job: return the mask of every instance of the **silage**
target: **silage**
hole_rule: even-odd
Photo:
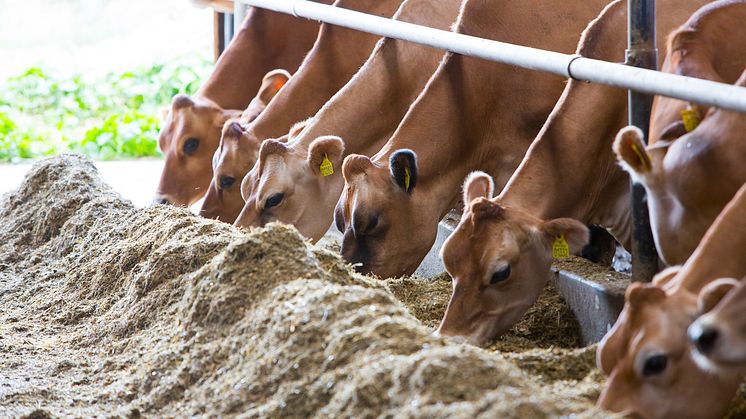
[[[352,273],[334,253],[307,244],[293,228],[277,225],[245,232],[214,221],[200,219],[183,210],[161,206],[137,210],[103,184],[90,163],[79,157],[62,155],[36,164],[20,189],[0,200],[0,370],[4,374],[0,391],[0,417],[27,414],[61,416],[181,416],[306,417],[312,416],[513,417],[553,417],[575,413],[598,417],[590,408],[598,388],[588,350],[555,349],[556,362],[561,365],[567,350],[580,366],[568,371],[556,369],[546,376],[529,377],[522,369],[531,370],[532,361],[507,356],[438,338],[395,299],[386,284]]]

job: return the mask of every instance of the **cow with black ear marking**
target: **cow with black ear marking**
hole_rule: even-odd
[[[395,256],[404,253],[426,253],[432,245],[434,238],[423,237],[421,232],[434,222],[437,224],[437,218],[422,216],[417,213],[415,203],[419,199],[418,192],[419,175],[416,155],[412,150],[404,149],[393,152],[389,158],[387,167],[382,167],[374,163],[369,157],[360,155],[351,155],[345,158],[342,171],[346,185],[335,211],[335,223],[343,234],[343,256],[361,272],[390,276],[404,273],[407,268],[398,264]],[[408,238],[395,243],[383,244],[387,236]]]
[[[453,279],[453,293],[438,331],[442,335],[466,337],[471,344],[485,345],[514,325],[535,302],[551,275],[550,268],[553,254],[559,253],[576,254],[588,243],[589,233],[585,225],[572,219],[562,218],[551,220],[540,220],[519,209],[502,205],[498,198],[493,198],[494,184],[490,176],[482,172],[473,172],[467,178],[464,185],[464,196],[465,210],[458,226],[444,244],[441,254],[446,269]]]
[[[390,139],[367,163],[350,165],[344,172],[346,184],[335,214],[336,223],[345,231],[342,254],[362,271],[386,277],[410,274],[416,270],[436,239],[439,221],[459,203],[459,190],[464,178],[473,170],[484,170],[493,175],[497,189],[501,189],[514,171],[562,92],[564,81],[548,74],[519,69],[455,54],[447,54]],[[607,4],[607,0],[572,2],[553,0],[533,0],[518,2],[506,0],[468,0],[463,3],[455,32],[569,53],[574,50],[584,26]],[[418,157],[407,162],[393,159],[394,165],[409,164],[410,188],[406,187],[406,171],[392,165],[392,155],[406,148]],[[367,219],[378,221],[361,233],[356,226],[368,224]],[[541,21],[544,32],[532,30]],[[416,185],[412,187],[412,175],[416,169]],[[357,161],[361,156],[349,156]]]

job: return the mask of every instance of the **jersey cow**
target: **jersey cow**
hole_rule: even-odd
[[[663,260],[669,265],[683,263],[697,245],[707,229],[723,207],[746,180],[746,167],[743,163],[746,152],[744,137],[746,130],[746,114],[691,104],[671,98],[657,97],[654,102],[649,148],[644,146],[641,131],[631,127],[621,131],[613,147],[624,168],[637,180],[645,186],[648,198],[653,235],[657,249]],[[662,71],[746,86],[746,29],[741,23],[746,21],[746,2],[742,1],[714,2],[696,14],[670,37],[668,53]]]
[[[365,61],[379,37],[377,36],[332,25],[323,24],[313,48],[297,72],[262,114],[244,127],[246,132],[243,136],[244,148],[250,152],[235,155],[235,159],[225,161],[236,161],[224,171],[231,171],[234,178],[240,180],[223,189],[219,183],[213,183],[216,193],[209,193],[205,200],[201,213],[206,216],[220,216],[222,220],[234,222],[243,205],[244,201],[240,194],[240,181],[255,164],[261,143],[268,138],[276,138],[286,134],[292,125],[311,116],[350,79]],[[391,16],[396,10],[401,0],[337,0],[333,5],[386,17]],[[215,167],[216,171],[224,172],[223,167]]]
[[[512,326],[535,301],[549,277],[552,251],[558,236],[564,234],[562,247],[576,252],[584,237],[580,224],[570,222],[567,218],[576,219],[586,224],[598,224],[607,227],[621,243],[627,244],[630,235],[629,178],[616,164],[610,144],[616,133],[626,123],[626,91],[605,86],[571,81],[518,168],[498,197],[493,198],[490,188],[475,188],[472,196],[481,202],[476,208],[467,201],[464,214],[455,232],[444,244],[442,252],[445,267],[453,278],[455,291],[439,328],[441,334],[465,336],[474,343],[485,343]],[[621,61],[626,43],[626,34],[618,29],[626,24],[627,1],[616,1],[609,4],[584,32],[577,51],[582,56],[610,61]],[[657,8],[662,11],[658,23],[659,29],[670,31],[688,18],[706,0],[659,0]],[[509,268],[500,281],[492,282],[494,275],[503,268]]]
[[[746,371],[741,365],[727,368],[711,368],[708,362],[699,362],[692,345],[688,344],[687,329],[699,314],[712,308],[721,297],[734,286],[734,278],[742,278],[746,273],[746,259],[742,256],[746,248],[746,186],[742,188],[714,222],[687,262],[681,267],[670,268],[656,276],[652,284],[635,283],[628,287],[625,297],[625,305],[615,325],[601,342],[597,353],[599,367],[609,377],[598,403],[604,409],[644,418],[718,418],[723,416],[738,388]],[[707,346],[711,337],[705,336],[701,344]]]
[[[429,77],[436,69],[443,55],[441,51],[410,43],[385,38],[376,47],[372,55],[352,80],[329,101],[309,123],[307,129],[285,147],[269,143],[261,154],[263,159],[245,179],[243,193],[246,198],[246,205],[237,224],[258,226],[272,220],[294,224],[301,233],[315,241],[322,237],[331,225],[334,207],[344,186],[341,170],[341,161],[345,154],[352,153],[374,154],[392,134],[419,92],[423,89]],[[440,1],[436,4],[428,0],[406,0],[395,15],[394,19],[445,29],[456,20],[461,0]],[[319,166],[326,159],[330,162],[330,171],[322,173]],[[271,196],[282,196],[281,200],[272,206],[266,205]],[[336,137],[325,137],[332,134]]]
[[[222,127],[228,119],[238,117],[260,87],[264,75],[273,69],[282,68],[295,71],[312,44],[319,27],[318,23],[297,19],[291,16],[254,8],[249,12],[240,30],[218,61],[211,75],[193,98],[181,95],[175,97],[159,134],[158,144],[165,157],[164,168],[156,191],[155,202],[187,206],[199,200],[205,193],[212,176],[211,160],[218,145]],[[319,0],[328,4],[330,0]]]
[[[358,265],[359,270],[386,277],[413,273],[435,240],[439,220],[458,203],[461,182],[471,170],[482,168],[495,176],[497,188],[501,188],[519,162],[558,98],[564,85],[563,78],[449,53],[409,111],[395,133],[378,153],[371,158],[361,155],[350,155],[344,160],[343,173],[346,183],[335,214],[337,224],[344,232],[342,253],[347,260]],[[469,0],[464,3],[456,28],[458,32],[512,43],[565,52],[574,50],[583,27],[605,6],[606,0],[596,0],[579,4],[548,0],[536,0],[518,3],[504,0]]]

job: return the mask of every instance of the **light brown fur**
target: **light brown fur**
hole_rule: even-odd
[[[409,274],[415,270],[435,240],[438,221],[458,203],[460,185],[466,175],[474,169],[484,169],[494,176],[498,190],[513,172],[561,93],[564,83],[559,77],[456,55],[448,54],[389,141],[372,159],[376,167],[348,180],[337,210],[338,224],[346,229],[342,253],[351,263],[361,263],[360,270],[386,277]],[[569,52],[575,48],[580,34],[586,23],[598,14],[606,1],[572,3],[541,0],[519,3],[500,0],[470,0],[463,4],[457,30],[463,33],[541,48]],[[405,192],[392,180],[388,158],[399,149],[411,149],[417,153],[419,178],[413,191]],[[358,237],[351,233],[355,218],[378,218],[381,226],[377,231]]]
[[[200,199],[206,192],[212,177],[212,157],[219,144],[221,130],[225,121],[237,117],[248,106],[251,99],[260,87],[264,75],[272,69],[283,68],[294,71],[298,68],[306,52],[311,48],[314,34],[318,32],[318,23],[260,9],[252,8],[238,33],[217,62],[212,73],[193,99],[201,111],[193,112],[188,108],[172,106],[162,126],[158,141],[165,158],[165,164],[156,192],[155,201],[182,206],[188,206]],[[183,144],[189,137],[199,141],[197,152],[189,157],[183,153]],[[327,3],[331,0],[318,0]]]
[[[651,128],[650,147],[641,149],[642,157],[628,151],[630,141],[624,142],[620,133],[615,150],[624,166],[647,190],[654,239],[661,258],[669,265],[683,263],[687,259],[717,215],[746,179],[746,167],[743,163],[743,157],[746,153],[746,115],[713,108],[700,107],[701,124],[693,131],[688,133],[683,129],[681,111],[689,105],[679,100],[657,97],[654,104]],[[746,18],[746,1],[720,1],[703,8],[669,38],[670,49],[663,67],[663,71],[741,85],[746,85],[746,32],[742,23]],[[642,142],[641,133],[634,131],[624,131],[629,135],[636,135],[638,144]],[[640,157],[650,162],[647,166],[639,164]]]
[[[258,195],[260,190],[271,190],[284,192],[283,204],[274,208],[248,212],[252,217],[243,222],[258,226],[266,220],[277,220],[295,225],[305,235],[315,241],[322,237],[331,225],[333,210],[344,184],[341,174],[341,160],[333,161],[334,175],[319,176],[317,164],[307,163],[319,157],[313,156],[312,143],[325,136],[332,135],[343,140],[342,156],[351,152],[373,154],[388,139],[412,102],[436,67],[442,52],[414,44],[391,40],[386,40],[379,43],[363,67],[310,121],[306,130],[287,146],[292,152],[277,156],[271,162],[273,172],[285,167],[292,175],[292,183],[264,174],[265,167],[258,167],[250,173],[245,193],[249,201],[255,202],[265,198]],[[428,0],[408,0],[401,5],[394,18],[446,29],[455,18],[460,0],[441,1],[436,5]],[[282,185],[293,185],[289,189]]]
[[[609,378],[598,402],[601,407],[610,411],[634,413],[644,418],[721,418],[743,378],[744,368],[706,369],[695,362],[692,345],[688,344],[687,329],[701,312],[697,297],[714,281],[726,277],[743,277],[746,273],[746,260],[742,257],[746,246],[746,187],[744,187],[716,219],[688,261],[681,267],[669,268],[658,275],[650,285],[632,284],[627,291],[624,308],[614,326],[601,342],[597,353],[599,367]],[[664,355],[668,360],[665,369],[661,373],[645,376],[641,367],[655,354]]]

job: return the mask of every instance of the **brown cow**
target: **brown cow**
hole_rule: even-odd
[[[650,147],[646,149],[642,141],[642,133],[633,127],[621,131],[613,147],[623,167],[646,188],[650,210],[653,235],[659,253],[666,264],[680,264],[686,260],[714,219],[746,179],[746,166],[742,164],[746,151],[742,136],[746,129],[746,114],[701,106],[696,106],[698,126],[687,133],[681,112],[691,105],[679,100],[659,96],[655,101],[651,125]],[[719,1],[701,9],[684,25],[670,36],[669,51],[662,71],[746,86],[746,29],[741,23],[746,21],[746,1]]]
[[[719,418],[724,414],[743,377],[744,368],[708,368],[698,364],[687,339],[687,329],[699,314],[713,305],[734,284],[730,277],[740,278],[746,275],[746,259],[742,256],[746,248],[746,184],[719,215],[684,266],[671,268],[657,275],[652,284],[632,284],[626,292],[624,309],[614,326],[601,342],[597,354],[599,367],[609,378],[598,402],[601,407],[610,411],[630,413],[645,418]],[[698,295],[702,304],[698,307]]]
[[[580,222],[566,218],[543,221],[522,211],[503,206],[491,200],[494,187],[492,178],[484,172],[471,173],[465,182],[463,200],[467,204],[459,224],[444,245],[442,255],[444,266],[449,273],[459,272],[459,276],[453,275],[453,294],[438,331],[441,335],[464,336],[474,345],[484,345],[514,325],[537,299],[550,275],[553,247],[558,237],[562,237],[569,253],[578,253],[588,241],[588,229]],[[468,243],[469,246],[455,246],[450,243]],[[533,280],[516,280],[529,277]]]
[[[335,216],[338,225],[344,229],[343,254],[348,261],[358,264],[360,270],[386,277],[409,274],[414,271],[435,240],[438,222],[459,200],[460,184],[471,170],[482,168],[494,175],[499,189],[513,172],[561,93],[565,81],[559,77],[449,53],[405,117],[394,135],[375,156],[350,155],[345,160],[342,171],[346,182]],[[536,0],[518,3],[505,0],[469,0],[463,5],[456,30],[462,33],[540,48],[568,52],[574,50],[583,27],[606,5],[606,0],[579,3],[554,0]]]
[[[188,206],[200,199],[206,191],[212,176],[211,160],[218,145],[222,127],[227,119],[240,116],[240,109],[245,109],[260,86],[263,76],[272,69],[283,68],[293,71],[298,68],[304,55],[311,47],[319,26],[316,22],[297,19],[291,16],[259,9],[251,9],[243,25],[217,63],[211,75],[193,99],[180,94],[174,98],[170,111],[163,124],[158,140],[159,146],[165,157],[164,167],[154,201],[182,206]],[[331,0],[318,0],[327,4]]]
[[[454,235],[443,245],[442,256],[450,261],[446,266],[454,281],[455,288],[470,289],[484,282],[496,260],[510,261],[512,272],[508,283],[499,286],[502,300],[514,302],[510,305],[488,305],[481,293],[460,293],[453,296],[449,306],[465,308],[456,314],[448,308],[440,328],[442,334],[469,336],[473,342],[489,340],[490,336],[475,335],[475,330],[498,332],[511,324],[501,316],[517,320],[532,303],[550,276],[548,261],[539,266],[525,261],[535,259],[537,252],[547,259],[551,254],[542,241],[529,240],[533,235],[514,235],[513,231],[534,231],[536,222],[564,217],[576,219],[586,224],[598,224],[607,227],[622,244],[629,242],[630,225],[629,202],[629,178],[616,164],[609,144],[619,128],[624,126],[626,118],[626,92],[606,86],[571,81],[538,136],[529,149],[523,161],[499,196],[490,201],[497,207],[509,208],[512,215],[509,220],[497,218],[480,220],[482,228],[474,231],[474,236]],[[613,61],[622,60],[626,37],[624,31],[618,31],[626,22],[626,1],[615,1],[607,6],[600,16],[588,26],[579,44],[578,53],[583,56]],[[658,24],[659,30],[671,30],[689,17],[698,5],[690,0],[659,0],[657,9],[662,11]],[[484,319],[485,324],[464,326],[463,316]],[[498,250],[505,247],[522,249],[518,254],[507,255]],[[485,259],[455,257],[460,254],[491,255]],[[520,293],[510,290],[509,281],[520,284]],[[515,237],[516,243],[506,244],[500,237]],[[479,314],[479,310],[492,313],[492,318]],[[468,222],[466,215],[461,224]],[[490,297],[495,304],[498,298]]]
[[[201,216],[215,219],[229,223],[233,223],[245,204],[241,194],[241,184],[242,174],[249,171],[256,160],[245,156],[259,155],[256,144],[248,135],[244,126],[237,122],[228,122],[224,128],[221,138],[221,144],[216,153],[213,164],[215,174],[209,188],[200,212]],[[272,141],[285,143],[296,137],[305,127],[308,121],[302,121],[293,126],[288,134]]]
[[[289,128],[296,122],[310,117],[357,72],[381,37],[332,25],[322,24],[316,43],[297,72],[265,111],[254,121],[247,125],[245,137],[257,151],[262,142],[269,138],[276,138],[287,133]],[[402,0],[336,0],[335,6],[387,17],[393,14]],[[240,210],[237,196],[229,201],[221,202],[211,196],[204,204],[203,208],[210,208],[224,215],[224,220],[236,219]],[[254,166],[257,157],[257,152],[241,155],[240,162],[233,167],[250,168]],[[242,179],[249,169],[235,174],[236,179]],[[238,225],[250,225],[245,222]]]
[[[271,219],[293,224],[305,235],[315,241],[324,235],[332,222],[333,210],[344,185],[341,173],[341,160],[335,161],[329,156],[342,155],[353,152],[369,155],[379,150],[382,144],[391,136],[412,102],[424,87],[429,77],[436,69],[443,55],[441,51],[411,43],[387,39],[378,45],[366,63],[350,82],[331,99],[310,122],[307,129],[285,149],[281,147],[272,147],[277,153],[267,153],[272,156],[267,164],[261,164],[246,178],[244,194],[247,198],[248,206],[241,221],[242,225],[260,225]],[[436,7],[430,0],[406,0],[395,15],[395,19],[444,29],[451,25],[457,16],[461,0],[439,1]],[[332,154],[326,153],[335,172],[324,177],[314,166],[307,163],[312,157],[307,154],[315,140],[330,134],[341,137],[344,142],[344,151],[332,150]],[[263,205],[268,197],[259,195],[260,191],[283,194],[282,203],[274,207]],[[263,176],[264,168],[273,172],[283,172],[292,179],[287,182],[283,177]],[[331,141],[331,145],[342,145]]]
[[[290,78],[290,74],[284,70],[273,70],[264,77],[262,85],[257,95],[238,119],[230,119],[224,125],[219,144],[212,161],[213,176],[199,214],[207,218],[214,218],[232,224],[243,205],[240,189],[241,179],[254,163],[258,150],[258,145],[246,134],[245,125],[256,119]]]

